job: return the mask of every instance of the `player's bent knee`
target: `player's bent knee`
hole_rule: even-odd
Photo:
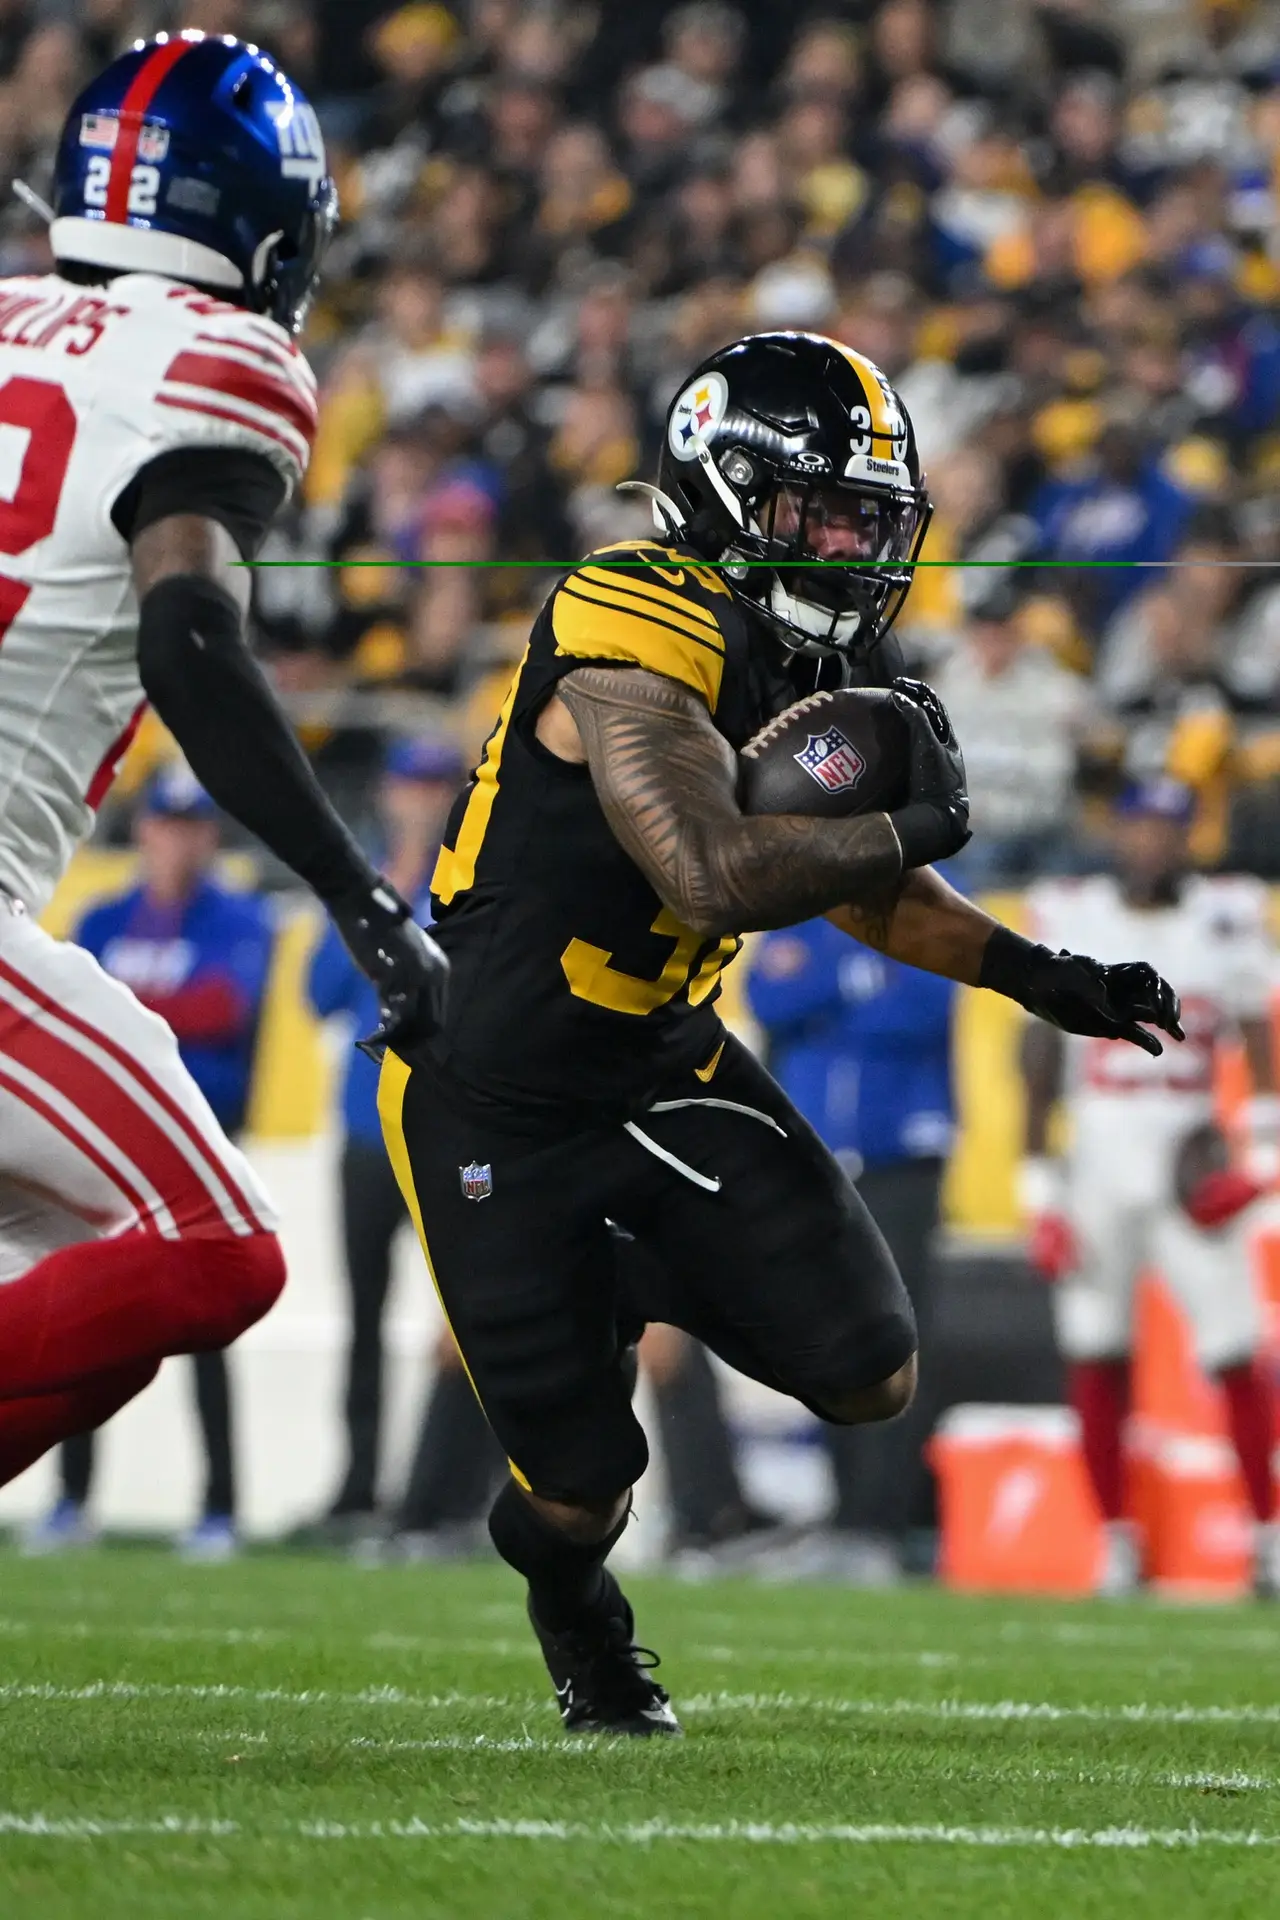
[[[230,1344],[266,1314],[281,1294],[287,1273],[280,1240],[275,1234],[261,1233],[243,1237],[222,1236],[178,1241],[172,1248],[174,1276],[184,1295],[186,1339],[183,1351],[216,1350]]]
[[[823,1396],[818,1409],[830,1424],[847,1425],[887,1421],[905,1412],[914,1398],[918,1375],[917,1356],[913,1353],[903,1365],[886,1378],[866,1386]]]

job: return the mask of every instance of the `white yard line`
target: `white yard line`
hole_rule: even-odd
[[[833,1824],[738,1821],[713,1823],[654,1820],[618,1824],[528,1819],[383,1820],[374,1822],[304,1821],[254,1827],[231,1821],[176,1815],[150,1819],[100,1819],[0,1812],[0,1837],[87,1842],[122,1837],[202,1837],[267,1842],[276,1839],[323,1841],[457,1841],[502,1839],[643,1846],[664,1842],[727,1843],[738,1845],[821,1846],[928,1845],[1007,1849],[1118,1850],[1274,1849],[1280,1846],[1280,1834],[1251,1828],[1145,1827],[1070,1828],[923,1824]]]
[[[768,1713],[798,1711],[876,1718],[918,1717],[941,1720],[1011,1722],[1047,1722],[1070,1721],[1163,1724],[1280,1724],[1280,1705],[1202,1705],[1140,1702],[1102,1705],[1009,1700],[991,1701],[826,1698],[799,1694],[716,1692],[677,1697],[677,1709],[687,1714],[726,1712]]]
[[[418,1694],[385,1684],[349,1692],[314,1689],[259,1688],[228,1683],[155,1683],[97,1680],[79,1686],[12,1682],[0,1684],[0,1700],[31,1700],[54,1703],[112,1700],[122,1701],[173,1698],[238,1701],[308,1707],[319,1706],[385,1706],[432,1710],[472,1707],[486,1710],[525,1707],[543,1702],[516,1701],[508,1697],[452,1691],[440,1694]]]
[[[1135,1765],[1103,1765],[1091,1768],[998,1766],[974,1764],[955,1766],[943,1760],[936,1770],[938,1778],[949,1782],[1105,1786],[1156,1787],[1236,1793],[1280,1790],[1280,1775],[1248,1774],[1238,1770],[1223,1772],[1200,1770],[1189,1772],[1152,1771]],[[531,1752],[565,1754],[599,1761],[605,1754],[628,1751],[625,1746],[602,1745],[570,1735],[544,1736],[527,1734],[511,1737],[460,1734],[416,1739],[352,1737],[345,1743],[349,1748],[371,1754],[449,1751],[483,1755]],[[249,1747],[284,1743],[268,1733],[204,1729],[192,1736],[199,1742]]]
[[[1280,1704],[1221,1705],[1160,1703],[1071,1704],[1007,1699],[994,1701],[846,1698],[784,1693],[732,1693],[724,1691],[676,1697],[677,1710],[684,1714],[808,1712],[874,1719],[922,1718],[941,1721],[1223,1725],[1280,1725]],[[0,1700],[30,1700],[50,1703],[175,1698],[240,1701],[292,1706],[372,1706],[434,1711],[457,1708],[533,1710],[548,1704],[542,1697],[522,1698],[468,1692],[416,1693],[394,1685],[378,1685],[356,1690],[262,1688],[230,1683],[160,1683],[96,1680],[75,1687],[41,1682],[0,1682]]]
[[[1040,1625],[1028,1622],[1006,1622],[997,1635],[1003,1645],[1023,1645],[1033,1652],[1047,1640],[1064,1645],[1142,1653],[1153,1647],[1183,1656],[1221,1652],[1280,1652],[1280,1630],[1261,1628],[1224,1629],[1220,1624],[1194,1622],[1179,1614],[1165,1614],[1149,1625],[1059,1622]]]

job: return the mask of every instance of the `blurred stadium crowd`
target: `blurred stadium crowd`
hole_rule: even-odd
[[[1266,0],[831,0],[793,10],[764,0],[625,6],[575,0],[462,0],[388,8],[382,0],[0,0],[0,175],[43,183],[56,130],[81,74],[138,31],[183,24],[255,38],[277,54],[319,105],[346,215],[306,341],[323,385],[321,431],[308,487],[266,558],[551,562],[647,528],[647,509],[615,484],[652,469],[667,400],[692,362],[745,329],[794,325],[832,331],[882,364],[913,412],[937,511],[926,560],[1035,560],[1040,566],[925,570],[900,627],[905,647],[954,707],[975,793],[974,881],[1012,881],[1097,858],[1094,825],[1120,778],[1168,769],[1196,787],[1200,862],[1280,871],[1280,577],[1253,564],[1280,558],[1280,264],[1274,239],[1280,158],[1280,11]],[[459,729],[467,750],[486,732],[504,673],[555,573],[528,565],[483,569],[274,569],[259,576],[259,641],[336,795],[354,812],[364,809],[386,726]],[[41,229],[15,200],[3,218],[0,269],[41,260]],[[143,740],[134,785],[164,748]],[[1160,570],[1166,559],[1234,564]]]

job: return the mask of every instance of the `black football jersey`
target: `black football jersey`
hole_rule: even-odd
[[[641,667],[688,685],[704,699],[716,726],[736,751],[771,716],[814,687],[816,662],[797,658],[789,672],[782,647],[711,569],[683,547],[644,542],[599,550],[563,579],[540,612],[479,766],[453,808],[432,883],[437,936],[452,964],[448,1016],[432,1051],[462,1087],[487,1103],[557,1111],[584,1123],[641,1112],[673,1076],[712,1069],[724,1035],[715,1007],[722,971],[740,948],[737,938],[707,939],[680,923],[611,832],[587,768],[560,761],[536,740],[536,719],[561,677],[587,662]],[[856,684],[885,685],[902,667],[891,641],[871,650],[860,664]]]

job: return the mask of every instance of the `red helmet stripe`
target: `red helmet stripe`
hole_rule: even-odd
[[[116,223],[126,223],[128,215],[128,202],[140,131],[146,110],[170,70],[198,41],[175,38],[156,46],[140,66],[127,89],[119,113],[119,129],[113,154],[106,198],[106,220]]]

